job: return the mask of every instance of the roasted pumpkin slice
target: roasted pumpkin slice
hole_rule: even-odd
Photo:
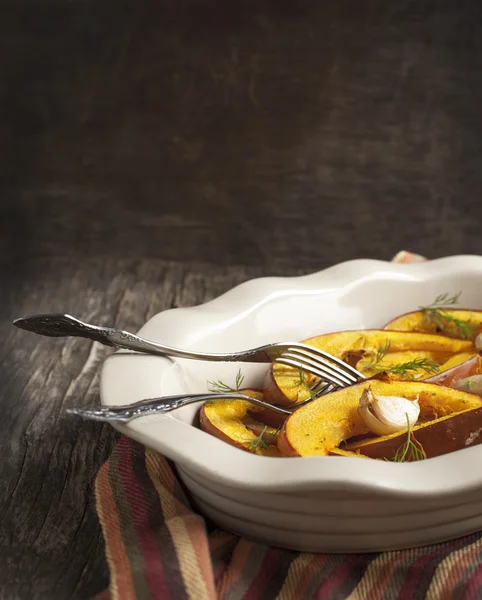
[[[327,334],[311,338],[303,342],[308,345],[314,346],[348,362],[355,356],[367,358],[374,355],[384,348],[389,348],[386,358],[390,359],[390,353],[405,352],[409,351],[433,353],[446,360],[449,356],[457,353],[475,351],[472,341],[454,339],[439,335],[420,333],[383,330],[354,330]],[[287,405],[299,402],[309,397],[309,389],[315,380],[313,376],[307,374],[301,379],[300,371],[295,368],[275,363],[269,370],[265,379],[264,388],[265,399],[270,402],[282,405]]]
[[[419,423],[425,422],[461,411],[475,408],[482,407],[482,398],[477,395],[434,384],[413,381],[409,382],[395,381],[388,382],[372,380],[337,391],[318,399],[296,410],[285,422],[278,438],[278,448],[283,455],[294,456],[328,455],[333,448],[338,448],[342,442],[358,435],[369,434],[362,417],[357,413],[363,391],[369,387],[374,394],[382,396],[400,396],[412,400],[418,398],[420,409]]]
[[[388,323],[384,329],[389,330],[429,333],[439,333],[449,337],[461,339],[467,339],[479,332],[482,325],[482,311],[474,310],[442,308],[435,312],[425,312],[421,310],[410,312],[399,316]]]
[[[461,380],[476,375],[482,374],[482,358],[479,354],[475,355],[467,354],[469,355],[458,354],[448,361],[443,367],[454,365],[449,368],[442,368],[440,372],[428,378],[424,379],[426,382],[435,383],[449,387]],[[456,359],[463,356],[468,356],[468,359],[461,361]]]
[[[411,436],[410,440],[423,454],[427,458],[435,457],[482,443],[482,408],[475,408],[454,413],[444,417],[419,425],[415,425],[411,430]],[[347,445],[344,449],[349,457],[351,453],[363,455],[370,458],[392,460],[398,459],[408,462],[417,458],[415,453],[410,452],[410,447],[405,451],[408,438],[406,430],[392,434],[364,440]]]
[[[272,419],[270,425],[262,421],[267,419],[280,417],[272,412],[243,400],[227,400],[212,402],[206,402],[202,407],[200,413],[200,425],[202,430],[234,446],[260,455],[271,456],[280,456],[276,445],[279,428],[274,425]],[[263,400],[263,394],[259,390],[245,389],[239,392]],[[278,419],[280,426],[284,419]]]

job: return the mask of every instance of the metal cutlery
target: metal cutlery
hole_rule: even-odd
[[[112,423],[117,422],[126,423],[134,419],[145,416],[157,414],[164,414],[191,404],[208,401],[233,400],[245,400],[255,405],[263,407],[282,415],[288,416],[302,405],[308,401],[301,402],[292,409],[279,407],[246,395],[238,393],[225,393],[221,394],[208,393],[199,394],[171,396],[142,400],[128,405],[118,406],[94,405],[67,409],[68,413],[79,416],[86,419]]]
[[[301,369],[320,378],[319,380],[311,390],[318,396],[337,388],[349,386],[366,379],[359,371],[336,357],[312,346],[295,342],[285,342],[268,344],[243,351],[228,353],[211,353],[183,350],[148,340],[126,331],[89,324],[67,314],[41,314],[16,319],[13,323],[16,327],[42,335],[52,337],[64,337],[75,336],[96,341],[108,346],[154,355],[209,361],[271,363],[275,362]]]

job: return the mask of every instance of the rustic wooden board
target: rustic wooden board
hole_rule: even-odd
[[[217,2],[112,1],[6,0],[0,21],[2,76],[0,123],[0,454],[0,596],[6,600],[88,598],[108,585],[103,545],[93,505],[92,484],[116,437],[112,429],[67,418],[64,407],[98,400],[98,370],[109,350],[81,340],[51,340],[15,330],[9,323],[17,316],[45,311],[68,311],[92,321],[136,330],[148,317],[165,308],[200,303],[255,275],[295,275],[356,257],[388,258],[402,246],[434,257],[454,253],[482,253],[479,220],[482,185],[482,5],[479,0],[403,2],[280,0]]]
[[[2,289],[1,363],[2,367],[2,418],[0,422],[0,451],[6,459],[0,463],[0,513],[2,521],[0,544],[4,557],[0,578],[5,598],[64,598],[98,591],[108,584],[100,532],[96,517],[92,486],[97,470],[107,456],[116,436],[110,427],[82,421],[64,414],[65,407],[98,402],[98,373],[102,361],[111,350],[99,344],[77,339],[55,339],[36,336],[12,327],[9,322],[16,316],[44,312],[69,312],[93,323],[119,325],[134,332],[152,315],[163,309],[200,303],[261,272],[253,268],[216,269],[202,264],[186,266],[158,261],[130,261],[113,259],[76,264],[70,261],[38,261],[32,264],[36,275],[9,292]]]

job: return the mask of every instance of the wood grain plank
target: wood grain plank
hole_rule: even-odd
[[[83,598],[107,586],[107,574],[100,531],[95,512],[92,487],[97,470],[107,456],[117,436],[110,427],[78,420],[64,415],[65,407],[98,402],[99,367],[111,350],[97,343],[76,339],[54,339],[37,336],[13,328],[9,322],[16,316],[41,312],[66,311],[95,323],[118,326],[135,331],[153,314],[172,307],[194,305],[212,298],[244,280],[264,274],[261,268],[220,268],[199,264],[194,271],[188,266],[158,261],[113,260],[78,263],[64,260],[38,261],[31,265],[37,276],[22,283],[2,306],[0,332],[5,343],[0,348],[2,400],[2,418],[0,422],[0,454],[5,458],[0,463],[0,560],[4,561],[0,576],[0,596],[7,598]]]

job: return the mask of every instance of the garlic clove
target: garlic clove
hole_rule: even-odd
[[[419,418],[420,410],[418,398],[412,401],[403,397],[395,396],[378,396],[373,393],[370,388],[366,388],[361,396],[358,411],[370,431],[378,435],[385,435],[397,432],[407,428],[407,416],[408,421],[411,426],[415,424]]]

